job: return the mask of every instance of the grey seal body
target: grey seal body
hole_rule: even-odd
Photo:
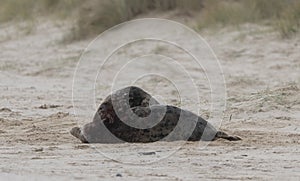
[[[212,141],[221,138],[226,139],[232,141],[236,141],[241,139],[235,136],[229,136],[225,133],[221,131],[216,130],[212,125],[202,118],[191,112],[174,106],[166,105],[155,105],[148,107],[135,107],[131,109],[138,117],[142,118],[146,118],[151,117],[145,121],[152,125],[153,122],[157,124],[150,128],[143,129],[139,129],[128,125],[124,122],[129,122],[133,120],[125,120],[130,118],[126,118],[125,116],[123,120],[118,119],[112,124],[105,122],[104,123],[105,126],[114,137],[125,142],[135,142],[146,143],[158,141],[174,141],[178,140],[199,141],[199,140],[206,141]],[[150,113],[152,116],[150,117]]]
[[[71,130],[71,134],[79,139],[84,143],[120,143],[124,142],[139,143],[147,143],[159,141],[174,141],[178,140],[199,141],[212,141],[221,138],[233,141],[242,140],[236,136],[230,136],[223,132],[216,129],[209,123],[199,116],[191,112],[174,106],[166,105],[161,105],[147,93],[138,87],[128,87],[115,92],[106,98],[97,111],[92,122],[87,124],[81,129],[76,127]]]
[[[94,116],[93,121],[83,126],[83,128],[75,127],[71,129],[70,133],[84,143],[93,143],[97,142],[108,143],[120,142],[119,139],[112,139],[114,136],[109,132],[104,124],[113,124],[115,120],[120,120],[115,111],[117,108],[119,112],[124,112],[129,109],[139,106],[144,107],[148,107],[151,105],[159,104],[159,102],[155,99],[148,93],[142,89],[138,87],[134,86],[129,86],[122,89],[116,91],[107,96],[104,100],[100,105]]]

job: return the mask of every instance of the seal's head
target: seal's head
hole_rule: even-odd
[[[113,107],[111,103],[111,101],[104,101],[100,106],[98,110],[98,114],[100,115],[101,120],[106,121],[108,120],[109,123],[113,123],[114,121],[115,113]]]

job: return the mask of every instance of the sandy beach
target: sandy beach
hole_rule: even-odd
[[[90,118],[95,110],[84,105],[74,107],[72,100],[72,88],[74,72],[80,56],[92,39],[66,44],[59,42],[70,27],[62,22],[54,23],[41,21],[32,32],[28,34],[14,24],[3,24],[0,30],[0,142],[0,180],[98,180],[104,179],[145,180],[289,180],[298,180],[300,176],[300,61],[300,51],[299,37],[291,39],[282,39],[267,27],[249,24],[243,25],[240,29],[226,28],[217,31],[205,32],[201,34],[209,44],[218,58],[223,71],[226,87],[226,108],[222,117],[220,129],[241,137],[242,141],[232,142],[220,139],[203,146],[202,142],[158,142],[150,144],[82,144],[68,133],[72,127],[90,122]],[[203,76],[203,71],[196,68],[179,52],[160,47],[156,43],[154,48],[146,44],[140,44],[135,52],[122,51],[119,56],[129,54],[137,54],[152,49],[158,54],[165,52],[177,57],[196,81],[195,83],[200,91],[201,108],[195,107],[192,99],[179,104],[177,94],[167,81],[151,77],[137,81],[138,85],[157,96],[160,101],[167,104],[181,105],[190,110],[198,110],[201,116],[210,121],[209,102],[210,90]],[[110,93],[110,87],[100,83],[97,87],[96,103],[98,104]],[[126,75],[134,78],[138,72],[150,67],[140,66],[139,71],[127,70]],[[107,75],[118,68],[114,63],[106,65]],[[86,115],[77,114],[75,110],[85,112]],[[187,90],[187,94],[193,95],[194,92]],[[197,45],[190,43],[191,48]],[[120,85],[128,83],[122,81]]]

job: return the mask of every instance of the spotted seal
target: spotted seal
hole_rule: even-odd
[[[87,124],[81,129],[77,127],[72,128],[70,132],[71,134],[79,139],[84,143],[88,142],[86,138],[87,136],[83,136],[84,134],[83,132],[85,129],[88,136],[92,129],[93,130],[97,131],[98,128],[103,128],[103,123],[108,124],[113,124],[115,120],[119,120],[115,111],[116,107],[120,109],[124,109],[123,111],[119,109],[119,112],[124,112],[125,109],[130,109],[133,107],[141,106],[142,107],[147,107],[151,105],[159,104],[159,102],[148,93],[142,89],[138,87],[134,86],[129,86],[124,88],[123,88],[114,92],[106,97],[99,107],[95,114],[92,122]],[[101,137],[102,137],[105,136],[103,132]],[[92,138],[88,139],[89,140]]]
[[[154,98],[154,104],[150,104],[149,102],[152,98],[147,92],[146,94],[140,89],[134,88],[137,92],[133,94],[129,94],[129,101],[132,100],[128,109],[122,109],[117,111],[121,116],[117,115],[111,103],[114,102],[112,96],[117,95],[116,99],[118,103],[124,102],[125,97],[122,90],[107,97],[103,103],[100,106],[92,122],[87,124],[82,129],[76,127],[71,130],[71,134],[79,139],[84,143],[112,143],[129,142],[146,143],[158,141],[169,141],[182,140],[197,141],[201,140],[206,141],[212,141],[221,138],[233,141],[241,140],[241,138],[234,136],[230,136],[227,134],[214,128],[212,125],[202,118],[191,112],[171,105],[159,105],[157,101]],[[138,128],[127,124],[132,122],[139,123],[139,121],[144,128]]]

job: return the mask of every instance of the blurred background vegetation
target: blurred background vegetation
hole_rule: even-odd
[[[194,24],[190,26],[197,30],[212,27],[237,26],[246,23],[251,23],[267,25],[273,27],[275,31],[278,31],[283,38],[289,38],[296,34],[300,31],[300,0],[85,0],[37,0],[0,0],[0,23],[4,23],[14,21],[31,21],[43,17],[55,20],[59,19],[70,20],[75,23],[69,35],[69,40],[78,40],[87,38],[93,36],[102,32],[109,28],[122,22],[141,17],[160,17],[163,13],[174,12],[174,16],[183,16],[193,20]]]

